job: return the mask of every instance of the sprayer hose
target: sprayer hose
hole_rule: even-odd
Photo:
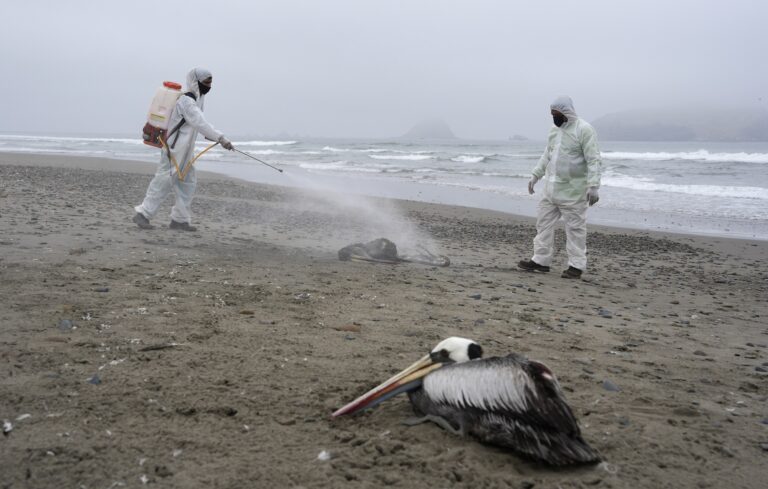
[[[183,171],[179,166],[175,158],[168,147],[165,141],[161,138],[158,139],[162,142],[163,147],[168,151],[169,158],[175,167],[180,181],[184,181],[185,178],[191,168],[198,158],[218,144],[220,144],[217,141],[207,147],[199,153],[185,166]]]

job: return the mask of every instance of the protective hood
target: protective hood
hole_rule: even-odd
[[[579,118],[575,111],[571,98],[567,96],[560,96],[552,102],[549,109],[559,111],[567,117],[569,121],[573,121]]]
[[[200,93],[198,83],[212,76],[211,72],[204,68],[193,68],[187,75],[185,92],[193,92],[197,98],[197,105],[202,109],[204,105],[204,100],[205,96]]]

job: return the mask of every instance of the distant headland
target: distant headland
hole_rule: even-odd
[[[457,139],[457,138],[449,126],[444,120],[436,119],[431,119],[420,122],[416,124],[407,132],[400,137],[403,139],[427,139],[431,140],[442,139]]]
[[[732,109],[628,110],[605,115],[592,122],[601,140],[644,141],[768,141],[768,109]]]

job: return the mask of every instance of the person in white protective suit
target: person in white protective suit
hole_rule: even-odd
[[[169,127],[173,134],[169,134],[167,143],[176,165],[172,161],[166,148],[162,150],[161,161],[154,177],[149,185],[143,202],[135,208],[136,214],[132,220],[142,229],[151,229],[150,220],[154,218],[161,204],[172,191],[175,195],[175,201],[171,211],[170,229],[193,231],[197,229],[191,225],[191,205],[196,185],[195,167],[187,168],[193,157],[195,142],[199,133],[209,140],[219,142],[224,149],[233,150],[233,145],[223,134],[212,126],[203,115],[205,96],[210,90],[212,85],[212,74],[207,69],[196,68],[187,73],[185,94],[180,96],[171,115]],[[187,174],[182,179],[179,178],[178,169]]]
[[[532,259],[520,261],[518,266],[527,271],[549,272],[554,252],[554,232],[557,221],[562,217],[565,223],[566,245],[569,267],[561,274],[563,278],[579,279],[587,264],[586,234],[586,216],[588,207],[598,202],[602,165],[596,132],[592,126],[576,115],[571,97],[564,96],[556,99],[550,107],[554,125],[549,133],[547,146],[537,165],[532,169],[532,177],[528,184],[529,195],[534,193],[534,187],[539,180],[543,180],[543,196],[538,207],[537,234],[534,240],[534,253]]]

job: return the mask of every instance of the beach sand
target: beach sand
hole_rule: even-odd
[[[184,233],[167,229],[170,198],[151,230],[142,232],[131,221],[132,207],[141,201],[155,165],[99,159],[1,154],[0,165],[0,418],[13,426],[0,440],[0,488],[60,488],[175,487],[324,487],[618,488],[763,487],[768,473],[768,325],[768,243],[717,238],[668,235],[591,227],[588,239],[590,267],[581,282],[558,277],[566,263],[561,232],[554,272],[539,275],[517,271],[516,262],[531,255],[532,220],[495,212],[412,202],[373,200],[371,206],[404,215],[431,248],[451,257],[451,267],[340,262],[335,252],[346,243],[377,238],[389,228],[319,195],[200,174],[194,209],[198,232]],[[424,355],[440,340],[454,334],[479,341],[488,356],[519,352],[548,365],[557,375],[587,441],[603,455],[606,465],[558,470],[526,461],[511,453],[454,436],[429,423],[409,428],[400,423],[412,415],[407,396],[395,398],[361,415],[331,420],[329,413]]]

